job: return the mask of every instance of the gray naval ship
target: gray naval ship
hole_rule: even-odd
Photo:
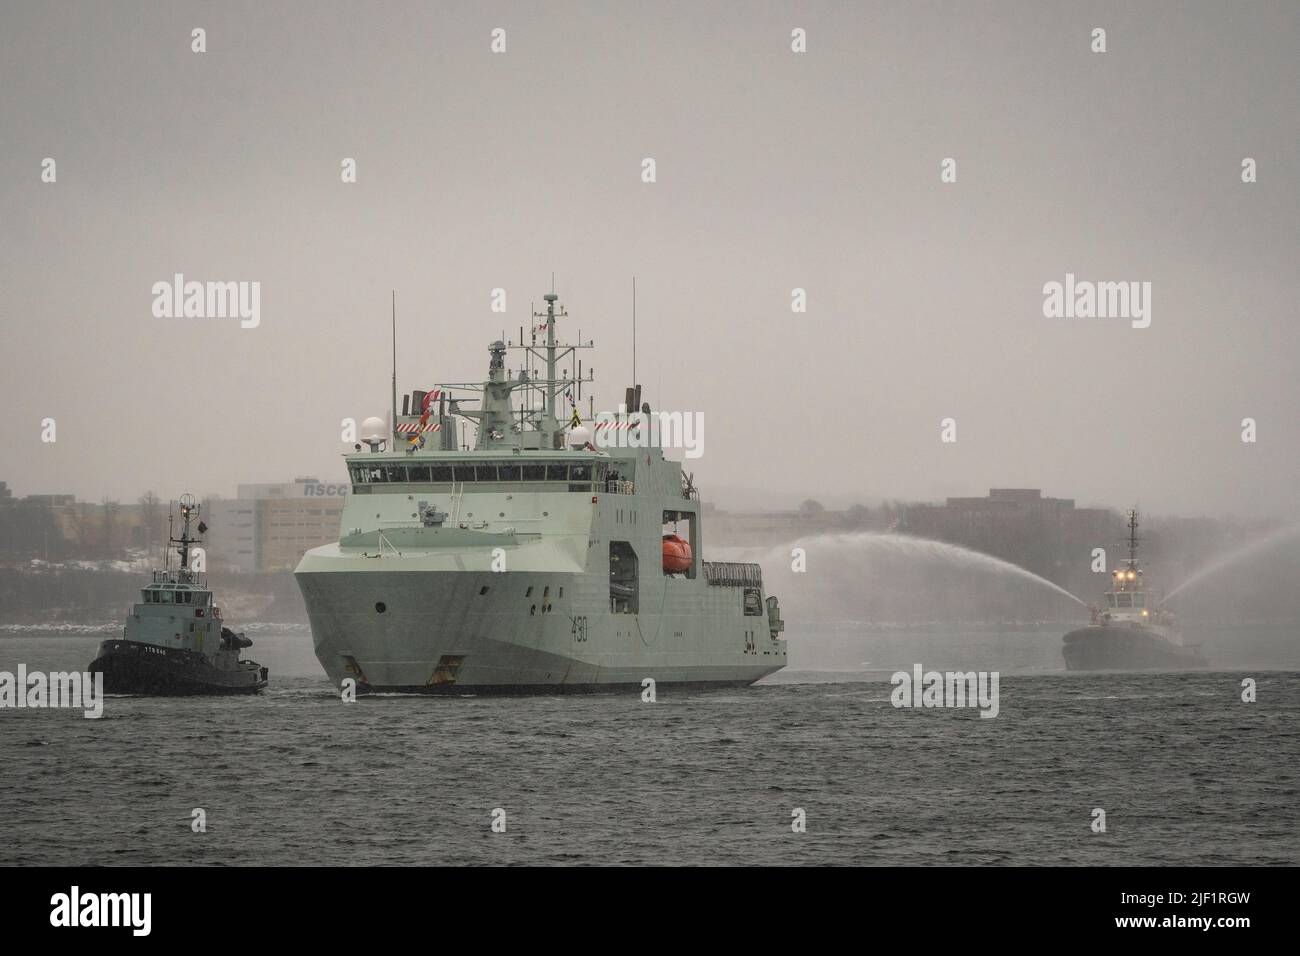
[[[1112,575],[1111,588],[1105,594],[1105,608],[1093,606],[1091,625],[1067,633],[1064,637],[1063,652],[1067,670],[1128,670],[1203,667],[1208,665],[1198,647],[1184,645],[1182,633],[1175,615],[1163,606],[1158,592],[1148,586],[1137,558],[1138,542],[1138,516],[1136,511],[1129,511],[1129,556]]]
[[[200,507],[188,493],[179,500],[183,525],[180,539],[168,534],[179,555],[179,568],[170,569],[170,553],[164,570],[154,570],[151,583],[141,590],[141,601],[133,605],[121,637],[103,641],[88,671],[103,674],[105,692],[117,694],[179,695],[252,694],[267,687],[269,670],[250,660],[241,660],[240,651],[253,643],[248,638],[225,627],[203,573],[191,567],[191,549],[202,542],[190,530],[193,521],[200,536],[207,528],[199,518]]]
[[[439,386],[406,394],[398,416],[396,372],[393,377],[393,422],[368,419],[355,453],[345,456],[352,488],[343,509],[339,542],[308,551],[294,572],[307,608],[317,656],[332,681],[355,680],[358,691],[457,694],[599,691],[642,685],[712,687],[748,685],[786,665],[787,654],[778,600],[765,594],[759,564],[703,561],[702,505],[692,478],[656,444],[650,405],[641,401],[640,386],[627,389],[620,411],[581,418],[582,386],[594,379],[575,356],[592,342],[560,345],[556,323],[567,316],[551,292],[529,333],[529,342],[492,342],[487,382]],[[472,450],[462,436],[470,425],[476,432]],[[515,351],[519,368],[507,370],[506,356]]]

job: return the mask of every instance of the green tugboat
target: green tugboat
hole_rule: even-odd
[[[1206,667],[1207,662],[1197,647],[1184,645],[1181,630],[1175,615],[1164,607],[1158,592],[1148,587],[1138,561],[1137,511],[1129,511],[1129,556],[1112,575],[1112,588],[1105,593],[1106,607],[1092,607],[1092,624],[1064,635],[1063,653],[1067,670],[1132,670]]]
[[[152,582],[141,591],[141,601],[133,605],[121,638],[102,641],[98,657],[89,665],[90,673],[103,673],[105,692],[116,694],[175,695],[256,694],[268,685],[268,670],[255,662],[240,659],[240,651],[253,643],[248,638],[225,627],[202,572],[191,568],[191,547],[202,542],[191,534],[191,523],[197,520],[200,508],[191,494],[181,497],[182,535],[168,538],[181,558],[177,569],[154,570]],[[195,530],[202,536],[208,528],[199,520]]]

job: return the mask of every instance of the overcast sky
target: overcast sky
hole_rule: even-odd
[[[3,2],[0,11],[0,370],[0,476],[19,494],[60,492],[133,501],[142,490],[233,494],[237,482],[343,477],[339,420],[388,412],[390,293],[397,290],[401,388],[481,378],[491,338],[516,332],[555,274],[573,335],[594,336],[597,407],[616,404],[631,376],[630,280],[637,275],[640,378],[653,405],[705,414],[705,457],[692,464],[705,495],[725,507],[982,494],[991,486],[1031,486],[1085,503],[1172,513],[1300,517],[1300,256],[1300,7],[1293,3],[1042,3],[52,4]],[[242,330],[237,319],[154,318],[152,286],[180,271],[187,279],[261,282],[261,326]],[[1045,318],[1043,286],[1069,273],[1082,280],[1151,282],[1151,321]],[[507,314],[489,311],[493,288],[507,289]],[[356,158],[358,182],[341,183],[343,158]],[[807,313],[791,312],[793,288],[807,289]],[[807,53],[790,51],[793,28],[807,30]],[[1258,182],[1242,183],[1242,158],[1256,160]],[[506,53],[489,50],[493,27],[506,30]],[[1105,28],[1107,53],[1092,53],[1092,28]],[[57,420],[57,442],[41,442],[42,419]],[[191,52],[193,28],[206,29],[207,53]],[[641,182],[642,158],[655,158],[657,182]],[[957,182],[939,181],[944,158],[956,159]],[[1240,440],[1245,417],[1257,420],[1258,442]],[[57,182],[41,182],[43,158],[56,159]],[[956,443],[940,442],[945,417],[956,419]]]

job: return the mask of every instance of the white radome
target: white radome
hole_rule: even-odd
[[[591,431],[584,425],[580,425],[569,430],[568,435],[568,443],[571,448],[579,449],[585,447],[591,440]]]
[[[376,416],[372,416],[365,419],[362,424],[362,440],[367,442],[383,440],[387,438],[387,425],[384,419]]]

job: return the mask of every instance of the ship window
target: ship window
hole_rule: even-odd
[[[474,468],[475,481],[497,481],[496,465],[479,465]]]
[[[167,590],[159,592],[161,599],[161,603],[166,603],[170,604],[173,603],[173,592]]]
[[[385,474],[383,469],[379,467],[367,467],[365,470],[368,477],[364,480],[370,483],[381,482],[385,481]]]
[[[589,465],[581,464],[573,464],[570,469],[570,481],[591,481],[591,469]]]
[[[1107,594],[1107,602],[1109,607],[1112,608],[1116,607],[1116,595],[1112,593],[1113,594]]]
[[[564,591],[563,586],[560,586],[558,592],[558,596],[559,598],[563,598]]]
[[[487,594],[490,587],[485,585],[480,588],[478,592],[480,596]]]
[[[369,480],[369,468],[362,466],[356,466],[350,469],[352,477],[354,483],[367,483]]]
[[[568,466],[564,464],[548,464],[546,467],[546,479],[550,481],[566,481],[568,477]]]
[[[429,482],[431,479],[431,471],[430,466],[426,465],[414,466],[408,466],[408,480],[414,482]]]
[[[532,586],[528,586],[525,597],[531,597],[534,589]]]
[[[527,481],[541,481],[546,479],[546,466],[539,464],[528,464],[522,466],[522,480]]]
[[[1145,607],[1145,593],[1134,593],[1132,596],[1132,607],[1139,608]]]
[[[376,612],[381,614],[386,612],[386,604],[381,601],[375,603],[374,607]]]
[[[449,465],[433,465],[431,468],[431,481],[436,482],[451,482],[453,479],[453,467]]]
[[[502,464],[498,466],[498,478],[502,481],[521,481],[521,466],[516,464]]]
[[[385,466],[386,480],[389,482],[398,483],[406,481],[405,470],[405,466],[399,465],[390,465]]]
[[[1132,607],[1132,594],[1124,592],[1117,595],[1117,606],[1121,608]]]

